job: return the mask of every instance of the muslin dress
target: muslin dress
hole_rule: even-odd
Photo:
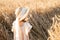
[[[29,40],[29,35],[28,34],[30,31],[32,27],[29,22],[24,22],[21,28],[20,25],[19,27],[18,20],[15,20],[13,23],[12,29],[14,30],[12,30],[14,34],[14,40]],[[21,34],[22,31],[23,34]]]

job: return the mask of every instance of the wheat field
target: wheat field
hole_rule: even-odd
[[[0,0],[0,40],[13,40],[13,32],[11,30],[13,21],[15,20],[15,16],[14,12],[15,14],[15,9],[19,7],[29,7],[30,8],[29,21],[30,23],[33,27],[30,33],[29,32],[29,36],[30,40],[60,40],[60,34],[59,36],[60,32],[60,0]],[[30,18],[30,16],[31,16],[31,17]]]

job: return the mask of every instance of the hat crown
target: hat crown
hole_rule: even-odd
[[[15,12],[16,17],[20,19],[18,20],[22,20],[27,17],[29,10],[30,9],[24,7],[22,8],[17,8]]]

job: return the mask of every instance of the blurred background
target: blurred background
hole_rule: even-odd
[[[30,8],[29,21],[30,23],[33,27],[30,33],[29,32],[29,36],[30,40],[60,40],[60,34],[59,36],[60,32],[60,0],[0,0],[0,40],[13,40],[13,36],[14,36],[12,31],[11,30],[13,21],[15,20],[15,16],[14,12],[15,14],[15,9],[19,7],[29,7]]]

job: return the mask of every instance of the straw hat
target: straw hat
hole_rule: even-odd
[[[19,20],[19,21],[23,20],[28,16],[29,12],[29,8],[25,7],[21,7],[23,8],[17,8],[15,11],[16,18],[20,19]]]

